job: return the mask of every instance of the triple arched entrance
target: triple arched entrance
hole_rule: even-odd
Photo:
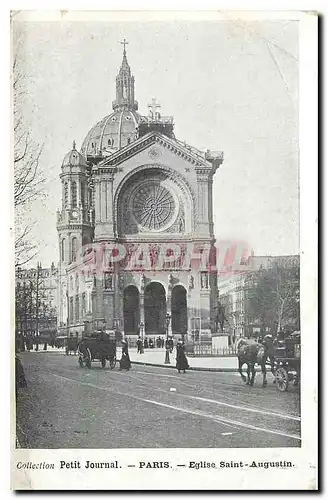
[[[177,335],[181,335],[187,333],[188,316],[187,313],[187,300],[186,289],[181,285],[177,285],[173,288],[171,296],[171,310],[167,311],[167,303],[165,290],[162,284],[158,282],[152,282],[145,286],[143,303],[140,299],[139,289],[133,285],[126,287],[124,291],[123,307],[124,325],[124,331],[126,335],[138,334],[139,332],[141,318],[144,318],[144,323],[145,335],[155,336],[160,335],[165,335],[166,331],[166,316],[168,311],[171,316],[171,322],[172,334]]]

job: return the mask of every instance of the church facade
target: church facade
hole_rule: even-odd
[[[113,104],[113,112],[104,118],[89,131],[79,152],[73,142],[73,149],[64,157],[60,176],[62,184],[62,202],[57,214],[57,225],[60,253],[58,272],[59,299],[58,318],[59,331],[80,337],[97,329],[117,330],[127,337],[167,335],[182,336],[195,339],[195,335],[209,337],[216,332],[217,276],[215,269],[215,240],[213,230],[213,176],[223,160],[222,152],[202,152],[175,138],[173,118],[161,115],[154,99],[147,116],[140,115],[134,93],[134,79],[128,62],[124,43],[123,59],[116,81],[116,98]]]

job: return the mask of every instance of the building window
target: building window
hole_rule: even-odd
[[[76,274],[75,281],[75,288],[77,295],[79,292],[79,278],[78,274]]]
[[[79,297],[80,296],[76,295],[75,300],[75,321],[77,322],[79,319]]]
[[[72,207],[75,208],[77,207],[77,185],[75,181],[73,181],[71,187],[72,203]]]
[[[70,297],[69,302],[69,322],[72,323],[73,323],[73,317],[74,319],[73,312],[73,297]]]
[[[82,318],[84,317],[86,310],[86,294],[84,293],[82,293],[81,300],[81,312]]]
[[[76,261],[77,245],[77,239],[78,238],[74,237],[72,239],[72,244],[71,251],[72,249],[71,260],[72,262]]]
[[[66,243],[65,239],[62,239],[61,244],[61,261],[64,262],[66,257],[65,252],[65,247]]]

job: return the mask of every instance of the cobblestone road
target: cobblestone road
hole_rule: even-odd
[[[20,390],[17,399],[17,435],[20,447],[27,448],[170,448],[281,447],[300,447],[300,410],[298,389],[293,386],[287,393],[280,393],[272,382],[272,375],[268,375],[268,388],[262,389],[261,376],[257,375],[254,388],[244,385],[238,373],[188,372],[184,374],[165,368],[133,365],[130,372],[122,372],[117,369],[101,369],[99,363],[94,363],[91,370],[78,367],[77,356],[66,356],[61,353],[44,353],[26,352],[20,354],[29,388]]]

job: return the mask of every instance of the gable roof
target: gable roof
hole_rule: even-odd
[[[97,165],[99,168],[114,167],[138,153],[146,149],[151,145],[156,143],[161,145],[195,166],[206,167],[211,170],[214,162],[218,161],[217,167],[223,160],[223,153],[219,152],[216,157],[209,151],[205,153],[180,142],[170,138],[165,135],[155,131],[152,131],[141,137],[134,142],[117,151],[102,161]]]

